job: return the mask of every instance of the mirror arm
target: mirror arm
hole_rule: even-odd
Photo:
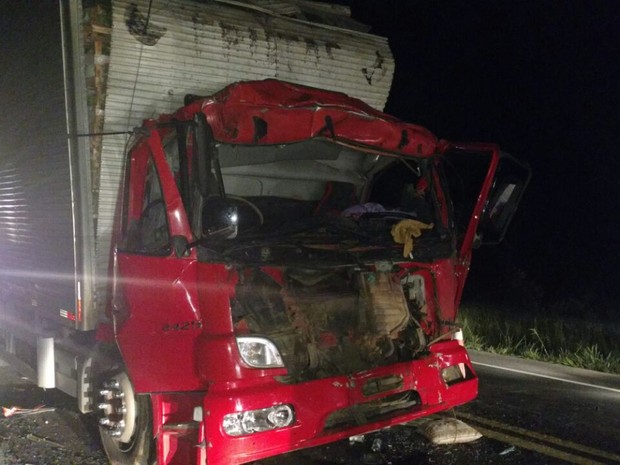
[[[186,237],[182,235],[174,235],[171,240],[173,250],[177,258],[181,258],[189,256],[189,254],[191,247],[190,243]]]

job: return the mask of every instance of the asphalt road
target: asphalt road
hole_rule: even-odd
[[[333,465],[337,464],[448,465],[475,464],[481,465],[620,464],[620,377],[508,357],[471,352],[480,381],[480,396],[473,402],[447,413],[449,417],[461,419],[484,435],[480,439],[466,444],[433,446],[420,433],[421,422],[414,423],[367,435],[363,440],[352,443],[346,441],[261,461],[261,465]],[[56,409],[28,416],[18,415],[0,418],[0,465],[89,465],[105,463],[92,418],[80,416],[75,409],[73,400],[54,390],[45,392],[20,379],[7,367],[0,367],[0,404],[5,407],[19,406],[29,408],[42,404]]]
[[[479,395],[477,400],[459,409],[458,413],[473,426],[484,428],[486,436],[516,445],[518,449],[536,451],[543,455],[538,463],[577,463],[581,464],[620,463],[620,376],[526,360],[471,351],[471,356],[480,379]]]

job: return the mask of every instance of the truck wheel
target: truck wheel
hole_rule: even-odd
[[[127,374],[122,371],[106,375],[99,384],[98,397],[98,409],[100,413],[99,428],[102,444],[111,464],[112,465],[155,465],[155,443],[152,432],[152,419],[150,398],[146,395],[136,395]]]

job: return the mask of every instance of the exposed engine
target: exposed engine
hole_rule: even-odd
[[[401,361],[412,360],[425,346],[426,337],[418,321],[425,309],[424,284],[421,276],[407,274],[402,280],[386,266],[379,265],[365,271],[351,267],[330,270],[298,268],[264,270],[254,268],[241,271],[235,299],[231,306],[237,334],[253,334],[267,337],[276,344],[289,372],[287,381],[296,382],[355,372]]]

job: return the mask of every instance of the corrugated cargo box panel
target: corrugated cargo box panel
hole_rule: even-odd
[[[59,10],[56,2],[31,2],[28,8],[18,8],[5,2],[2,8],[12,8],[9,27],[3,28],[2,46],[3,70],[0,77],[0,106],[2,110],[0,117],[0,239],[0,278],[3,288],[21,296],[18,303],[14,298],[10,304],[19,308],[29,324],[36,325],[31,316],[38,318],[42,313],[49,318],[59,318],[60,308],[74,313],[75,301],[74,242],[71,189],[65,108]]]

